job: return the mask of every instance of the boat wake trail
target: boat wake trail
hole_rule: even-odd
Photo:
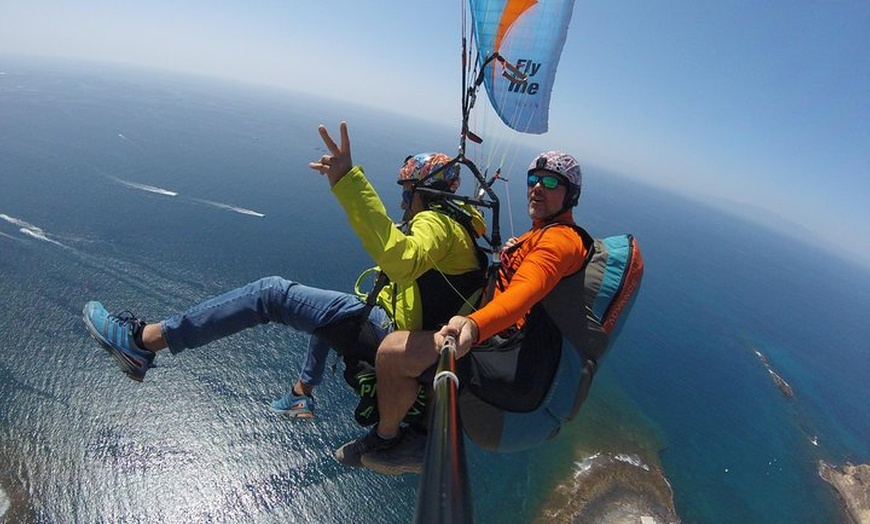
[[[186,198],[182,197],[183,200],[234,212],[241,214],[261,218],[266,215],[257,211],[224,203],[191,197]],[[172,197],[176,197],[180,194],[178,192],[158,187],[126,180],[115,177],[109,177],[119,184],[129,188]]]
[[[21,239],[7,234],[2,232],[0,232],[0,237],[3,237],[8,239],[17,241],[21,241]]]
[[[0,219],[4,220],[18,227],[21,233],[32,238],[43,241],[68,249],[73,249],[68,246],[49,237],[49,235],[41,228],[25,221],[5,214],[0,213]],[[6,237],[12,238],[14,237],[4,234],[2,235]]]
[[[57,241],[50,238],[40,229],[32,229],[24,227],[20,228],[20,232],[33,238],[54,244],[61,247],[65,248],[70,249],[69,247]]]
[[[265,214],[252,210],[227,204],[202,199],[190,198],[193,201],[202,204],[231,211],[242,214],[261,218],[266,216]]]
[[[113,180],[122,185],[131,188],[149,192],[166,196],[175,197],[179,193],[158,187],[129,181],[113,177]]]
[[[155,271],[150,263],[141,263],[137,257],[115,257],[104,254],[95,255],[60,242],[54,239],[57,235],[49,234],[41,228],[22,219],[0,213],[0,225],[4,221],[17,227],[21,235],[17,236],[0,231],[0,236],[26,244],[30,238],[64,248],[60,253],[84,267],[87,273],[103,275],[106,280],[114,281],[128,289],[137,289],[142,296],[155,298],[165,302],[171,297],[170,303],[187,304],[199,299],[203,294],[199,276],[183,272],[163,272]],[[92,240],[68,236],[60,236],[65,240],[76,242],[83,241],[91,245]]]

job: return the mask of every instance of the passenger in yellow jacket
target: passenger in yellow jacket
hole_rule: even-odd
[[[382,274],[379,293],[368,302],[359,290],[361,279],[357,281],[357,294],[314,288],[279,277],[267,277],[217,296],[157,323],[147,323],[128,312],[110,315],[98,301],[87,302],[82,316],[89,333],[114,357],[121,370],[133,379],[141,382],[159,350],[168,348],[173,355],[264,323],[277,322],[310,334],[306,362],[297,381],[284,396],[272,403],[272,409],[292,417],[310,418],[314,416],[313,388],[321,381],[330,347],[369,344],[372,357],[381,339],[394,330],[435,329],[464,308],[483,285],[483,270],[472,235],[482,233],[483,220],[473,207],[446,206],[433,194],[416,191],[421,186],[453,193],[459,186],[458,168],[444,154],[432,153],[408,157],[399,172],[398,182],[403,188],[404,226],[395,226],[360,166],[353,166],[346,122],[340,125],[340,144],[336,144],[323,125],[318,130],[329,152],[308,166],[326,176],[333,192],[346,213],[349,222]]]
[[[472,345],[511,327],[521,329],[532,307],[543,299],[563,278],[582,269],[588,247],[570,225],[574,224],[571,208],[580,200],[582,174],[575,157],[556,151],[540,154],[532,163],[527,174],[528,213],[533,222],[533,230],[517,239],[510,239],[501,254],[501,263],[498,280],[493,290],[493,298],[480,309],[466,316],[459,314],[437,330],[391,334],[378,350],[377,370],[380,416],[378,422],[369,433],[345,444],[334,453],[337,461],[352,467],[365,467],[384,473],[421,472],[425,435],[401,425],[404,414],[413,401],[420,375],[436,364],[445,335],[457,336],[457,358],[464,356]],[[510,353],[503,352],[493,361],[474,369],[471,373],[477,381],[491,373],[495,365],[502,365],[516,376],[530,367]]]

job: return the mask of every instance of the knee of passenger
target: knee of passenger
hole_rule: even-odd
[[[269,294],[276,294],[280,299],[286,294],[289,288],[295,284],[295,282],[290,281],[282,277],[275,276],[261,278],[257,283],[261,290]]]
[[[390,334],[385,337],[378,349],[376,363],[378,369],[397,369],[412,376],[417,375],[437,360],[438,354],[434,351],[433,338],[433,333],[425,331],[410,332],[406,331],[398,331]]]
[[[261,288],[283,288],[287,286],[287,280],[279,276],[270,276],[268,277],[264,277],[257,281],[257,282]]]
[[[387,334],[378,347],[377,354],[378,358],[386,358],[391,359],[401,355],[401,354],[405,352],[405,346],[408,338],[407,333],[401,332],[394,332]]]
[[[263,277],[252,285],[259,290],[259,296],[263,306],[266,311],[276,311],[277,306],[283,303],[289,289],[294,283],[278,276]]]

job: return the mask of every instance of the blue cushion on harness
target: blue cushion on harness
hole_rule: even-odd
[[[582,270],[563,279],[531,312],[521,335],[495,348],[473,349],[470,357],[459,361],[464,366],[462,390],[459,399],[464,430],[477,445],[494,451],[509,452],[524,450],[538,445],[556,435],[564,423],[574,418],[587,394],[600,359],[615,338],[637,295],[643,272],[643,261],[633,235],[620,235],[594,241],[594,251]],[[504,363],[490,366],[490,362],[504,362],[507,354],[512,354],[512,362],[522,363],[525,369],[513,372],[503,370]],[[529,395],[525,389],[534,382],[550,385],[543,395]],[[575,228],[586,239],[585,245],[593,244],[585,231]],[[494,380],[488,376],[496,368],[501,374]],[[533,399],[534,406],[527,405],[529,398]],[[514,376],[526,379],[511,381]],[[529,381],[530,372],[535,380]]]

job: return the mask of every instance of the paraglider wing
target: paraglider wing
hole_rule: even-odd
[[[486,63],[483,73],[485,89],[491,104],[503,122],[511,128],[524,133],[541,134],[547,131],[550,98],[559,61],[573,10],[573,0],[469,0],[479,63]],[[504,58],[504,62],[497,60],[486,61],[495,53]]]

